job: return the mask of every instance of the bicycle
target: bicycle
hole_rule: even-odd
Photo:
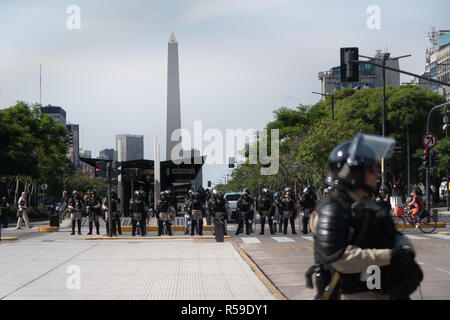
[[[410,208],[406,206],[407,207],[396,206],[394,209],[393,221],[396,226],[397,230],[401,232],[405,229],[407,223],[415,226],[418,224],[420,230],[424,233],[430,233],[434,232],[437,227],[437,219],[432,215],[425,209],[418,213],[418,219],[412,216]]]

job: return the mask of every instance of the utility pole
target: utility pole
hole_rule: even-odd
[[[406,114],[406,119],[407,137],[407,164],[408,182],[408,194],[412,193],[411,192],[411,188],[410,171],[410,153],[409,134],[409,125],[408,114]]]
[[[332,94],[327,94],[315,92],[311,92],[314,94],[322,95],[323,96],[327,96],[331,97],[331,102],[332,116],[332,120],[334,120],[334,95]]]

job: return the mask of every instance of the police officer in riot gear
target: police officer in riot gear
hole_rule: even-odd
[[[310,215],[315,206],[317,199],[313,192],[313,190],[309,185],[308,187],[304,189],[302,197],[300,201],[300,203],[302,210],[302,234],[307,234],[308,232],[308,226]]]
[[[334,187],[330,186],[331,187],[327,187],[324,191],[324,197],[328,197],[330,194],[330,193],[334,191]]]
[[[258,212],[260,216],[261,222],[261,228],[260,235],[264,235],[264,230],[265,226],[266,218],[268,219],[269,228],[272,235],[274,234],[273,227],[273,221],[271,213],[272,201],[270,200],[269,193],[269,189],[265,188],[262,191],[262,195],[259,197],[257,205]]]
[[[146,206],[144,198],[145,194],[143,190],[136,190],[134,193],[135,199],[130,201],[130,209],[132,220],[132,236],[136,236],[137,223],[139,223],[141,237],[146,235],[146,220],[148,212],[148,207]]]
[[[69,200],[68,203],[68,207],[70,214],[71,212],[72,226],[72,231],[71,235],[75,235],[75,224],[77,224],[78,230],[78,235],[81,235],[81,223],[83,208],[84,207],[83,202],[77,190],[72,192],[72,196]]]
[[[192,221],[191,216],[188,211],[189,204],[192,199],[193,190],[191,189],[190,188],[185,198],[185,204],[184,208],[185,214],[184,216],[185,220],[185,230],[184,234],[189,234],[189,228],[191,227]]]
[[[191,220],[191,236],[193,236],[196,229],[198,235],[203,235],[203,217],[204,213],[203,209],[203,205],[201,201],[200,196],[198,192],[193,192],[191,201],[188,204],[187,208],[187,212],[189,213]]]
[[[288,222],[290,222],[292,231],[292,234],[297,234],[295,230],[295,221],[296,215],[295,200],[292,195],[292,191],[291,188],[287,187],[284,191],[284,195],[281,201],[282,212],[284,229],[283,230],[283,234],[287,234],[287,230]]]
[[[281,196],[279,192],[274,193],[274,200],[272,204],[270,216],[271,216],[274,224],[273,223],[273,227],[274,235],[277,231],[277,224],[279,227],[279,232],[282,233],[282,221],[283,223],[281,200]]]
[[[415,261],[415,254],[411,242],[397,231],[389,214],[370,197],[376,194],[377,180],[379,175],[377,165],[381,158],[389,158],[395,140],[374,136],[357,134],[353,140],[340,144],[331,152],[328,164],[330,172],[336,182],[336,190],[318,204],[310,219],[310,224],[314,237],[314,253],[316,265],[311,268],[307,275],[315,274],[317,293],[316,298],[327,299],[333,298],[348,299],[407,299],[420,283],[423,277],[423,273]],[[370,290],[366,280],[368,277],[367,268],[373,265],[380,267],[381,275],[381,289]],[[311,280],[307,286],[311,287]]]
[[[110,235],[109,224],[109,219],[111,218],[112,233],[113,237],[117,235],[116,230],[120,236],[122,234],[121,229],[120,212],[119,210],[120,200],[117,195],[117,194],[113,189],[111,192],[111,210],[112,214],[111,215],[109,214],[108,205],[108,200],[106,196],[105,199],[104,197],[102,206],[105,214],[105,218],[107,235]]]
[[[171,223],[174,218],[173,214],[173,210],[171,210],[171,204],[168,195],[167,191],[160,192],[161,200],[157,202],[156,211],[156,217],[158,221],[158,236],[160,236],[164,233],[164,228],[165,228],[169,236],[172,236]]]
[[[239,233],[243,232],[243,228],[245,223],[246,233],[248,235],[250,235],[250,213],[253,202],[249,196],[245,191],[240,198],[237,203],[237,211],[239,212],[238,217],[238,222],[239,220],[238,227],[235,235],[239,235]]]
[[[100,233],[99,228],[99,218],[101,214],[101,206],[100,202],[97,197],[97,193],[95,189],[94,189],[90,191],[90,197],[91,198],[87,199],[87,203],[86,208],[88,212],[89,230],[89,231],[88,235],[92,235],[93,224],[95,223],[96,231],[97,235],[101,234]]]
[[[227,225],[228,217],[227,213],[228,209],[228,202],[224,197],[224,195],[222,191],[218,191],[216,195],[211,199],[209,209],[210,207],[212,218],[213,216],[213,221],[214,225],[218,220],[223,221],[224,225],[224,235],[227,235]]]
[[[376,199],[377,203],[378,204],[382,207],[388,212],[390,213],[391,211],[391,206],[387,188],[386,187],[385,185],[382,185],[380,188],[378,196]]]

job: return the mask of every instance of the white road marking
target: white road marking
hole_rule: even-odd
[[[428,236],[442,239],[449,240],[450,240],[450,236],[449,235],[433,234],[428,234]]]
[[[443,272],[449,274],[450,274],[450,272],[447,271],[442,269],[438,268],[435,267],[434,269],[438,271]]]
[[[302,238],[310,241],[314,241],[314,238],[311,236],[302,236]]]
[[[258,239],[258,238],[244,237],[240,239],[246,244],[257,244],[262,242]]]
[[[274,240],[281,243],[291,242],[295,242],[296,241],[292,239],[287,237],[270,237]]]
[[[414,240],[430,240],[429,238],[416,236],[412,235],[406,235],[407,238]]]

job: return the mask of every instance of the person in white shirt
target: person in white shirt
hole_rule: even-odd
[[[30,226],[28,217],[26,211],[27,208],[26,203],[26,192],[22,192],[20,199],[19,197],[18,205],[18,209],[17,214],[18,220],[17,224],[16,229],[21,229],[22,220],[24,220],[26,225],[29,230],[30,228]]]

